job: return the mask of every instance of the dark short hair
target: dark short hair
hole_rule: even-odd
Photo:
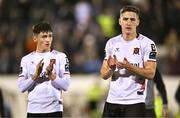
[[[126,5],[128,6],[124,6],[120,11],[120,15],[124,13],[125,12],[132,12],[136,13],[139,18],[140,16],[140,11],[138,7],[131,5]]]
[[[41,22],[37,24],[32,27],[33,33],[35,34],[39,34],[41,32],[52,32],[53,31],[51,25],[49,23],[45,22]]]

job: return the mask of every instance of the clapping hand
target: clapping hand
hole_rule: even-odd
[[[56,77],[56,73],[54,73],[52,72],[54,63],[54,61],[50,61],[49,65],[46,67],[46,75],[48,75],[50,80],[54,80]]]
[[[111,70],[115,70],[116,69],[116,65],[117,59],[115,55],[112,56],[114,57],[110,56],[109,57],[107,61],[107,65],[108,63],[109,68],[111,68]]]
[[[126,57],[125,59],[124,57],[124,60],[122,62],[118,61],[116,65],[117,67],[117,68],[121,69],[126,68],[128,68],[130,63],[129,62]]]
[[[46,68],[46,75],[50,75],[52,73],[53,67],[53,63],[51,61],[48,66]]]
[[[44,63],[43,64],[43,59],[39,60],[41,61],[36,65],[36,71],[32,78],[33,80],[37,79],[38,75],[39,76],[42,71]]]

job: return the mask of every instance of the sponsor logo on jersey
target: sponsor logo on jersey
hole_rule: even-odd
[[[150,52],[149,55],[149,59],[156,59],[156,52]]]
[[[115,52],[119,52],[119,48],[115,48]]]
[[[137,67],[139,67],[140,64],[138,63],[129,63]]]

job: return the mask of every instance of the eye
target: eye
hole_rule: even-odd
[[[47,35],[43,35],[42,38],[47,38]]]
[[[130,18],[123,18],[124,21],[126,21]]]
[[[52,34],[49,34],[50,39],[52,36]]]
[[[131,21],[135,21],[135,18],[130,18]]]

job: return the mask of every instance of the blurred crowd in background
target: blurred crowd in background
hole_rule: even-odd
[[[54,26],[54,33],[53,48],[57,50],[65,52],[69,58],[71,73],[98,73],[104,56],[104,49],[106,41],[113,36],[120,34],[120,27],[118,23],[119,11],[124,5],[137,5],[141,11],[141,22],[138,31],[152,39],[159,46],[164,46],[167,50],[167,55],[163,59],[164,62],[162,66],[164,73],[175,75],[180,75],[180,22],[180,0],[0,0],[0,70],[0,74],[9,74],[18,73],[19,69],[18,69],[21,57],[35,49],[35,45],[32,40],[32,26],[40,21],[47,21]]]

